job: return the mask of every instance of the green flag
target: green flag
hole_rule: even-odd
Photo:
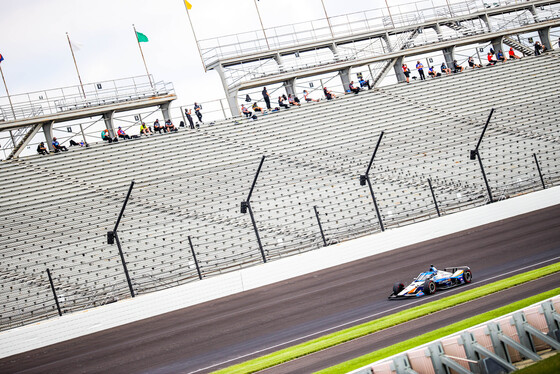
[[[147,42],[149,41],[147,36],[139,32],[136,32],[137,36],[138,42]]]

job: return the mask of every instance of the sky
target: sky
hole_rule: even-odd
[[[178,98],[177,103],[191,103],[195,101],[207,101],[225,97],[220,79],[215,71],[205,72],[199,57],[196,45],[182,0],[0,0],[0,15],[4,31],[0,35],[0,52],[5,58],[2,66],[10,94],[15,94],[75,85],[79,84],[72,57],[66,37],[67,31],[73,42],[82,44],[80,50],[74,52],[83,82],[94,82],[143,75],[145,71],[132,25],[149,38],[149,42],[142,45],[148,68],[155,79],[173,82]],[[195,32],[199,40],[260,29],[260,23],[255,8],[254,0],[191,0],[192,7],[190,14]],[[258,4],[265,28],[324,18],[324,12],[320,0],[281,1],[261,0]],[[378,0],[323,0],[329,17],[384,7],[386,2]],[[405,0],[389,0],[394,13]],[[3,84],[0,89],[0,96],[5,96]]]

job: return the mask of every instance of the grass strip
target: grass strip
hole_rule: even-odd
[[[318,372],[322,374],[331,373],[346,373],[360,368],[372,363],[386,358],[452,334],[457,332],[518,310],[554,296],[560,294],[560,287],[516,302],[464,320],[410,339],[351,360]],[[545,373],[536,371],[539,373]]]
[[[231,366],[215,372],[218,373],[252,373],[343,343],[426,315],[467,302],[493,293],[525,283],[560,271],[560,262],[520,274],[450,296],[371,321],[290,347],[272,353],[255,359]]]
[[[516,372],[516,374],[541,374],[548,373],[552,374],[556,373],[560,373],[560,354],[556,353],[554,355],[536,363],[526,367]]]

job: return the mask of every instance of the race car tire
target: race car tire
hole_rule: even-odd
[[[404,284],[399,282],[395,283],[394,282],[393,289],[393,293],[394,295],[398,295],[404,288]]]
[[[464,270],[463,277],[464,280],[467,284],[472,282],[472,272],[469,270]]]
[[[435,293],[436,289],[436,284],[431,280],[427,280],[424,284],[423,288],[423,292],[428,295],[431,294]]]

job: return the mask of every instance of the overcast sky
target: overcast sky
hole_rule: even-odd
[[[224,97],[222,86],[216,72],[204,72],[182,0],[0,0],[0,9],[3,31],[0,35],[0,53],[6,58],[2,65],[10,93],[15,94],[60,87],[77,85],[78,81],[65,33],[68,32],[72,40],[82,44],[81,50],[75,52],[82,79],[86,83],[141,75],[145,72],[133,30],[132,24],[149,38],[149,43],[142,43],[149,70],[157,80],[173,81],[177,92],[179,104],[211,100]],[[253,0],[190,0],[193,7],[190,13],[198,40],[259,29],[260,25]],[[279,1],[262,0],[258,2],[265,28],[298,22],[307,21],[325,17],[320,0]],[[334,16],[386,6],[384,0],[323,0],[329,16]],[[388,0],[395,13],[399,11],[398,5],[406,0]],[[5,92],[2,85],[0,96],[4,96]]]

